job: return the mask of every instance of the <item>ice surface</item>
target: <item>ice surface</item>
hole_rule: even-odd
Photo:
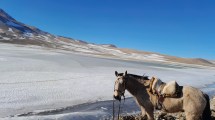
[[[50,118],[55,119],[61,119],[65,120],[74,118],[75,117],[83,117],[83,119],[96,119],[101,117],[102,115],[107,114],[104,109],[95,110],[93,111],[75,112],[45,116],[15,117],[8,117],[10,116],[32,112],[54,109],[64,108],[80,104],[93,102],[110,100],[112,99],[114,80],[115,80],[114,71],[124,72],[126,69],[130,73],[141,75],[145,74],[151,76],[156,76],[166,82],[172,80],[176,80],[181,85],[191,85],[200,88],[206,92],[213,94],[215,90],[214,86],[212,84],[215,80],[215,70],[210,68],[191,68],[180,66],[174,66],[174,64],[168,65],[167,64],[144,62],[136,62],[120,60],[97,58],[84,55],[79,55],[61,50],[48,49],[34,46],[25,46],[5,44],[0,44],[0,117],[7,119],[48,119]],[[130,93],[126,92],[126,97],[130,97]],[[160,58],[160,56],[154,55],[152,57]]]

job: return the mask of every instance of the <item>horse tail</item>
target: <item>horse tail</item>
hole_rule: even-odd
[[[211,115],[210,104],[210,100],[208,95],[206,94],[204,94],[204,96],[206,100],[206,102],[207,102],[204,110],[202,116],[202,120],[211,120]]]

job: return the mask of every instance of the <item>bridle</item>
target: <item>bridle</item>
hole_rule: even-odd
[[[120,93],[121,96],[119,97],[123,96],[124,101],[123,104],[122,108],[121,107],[121,98],[120,98],[119,102],[120,102],[118,110],[117,119],[118,120],[119,120],[119,117],[121,109],[123,108],[125,101],[125,95],[124,97],[126,86],[126,79],[124,79],[123,82],[123,91],[119,90],[120,89],[115,89],[115,85],[116,83],[115,81],[114,88],[114,93],[116,90],[119,94]],[[115,116],[115,108],[114,110],[115,107],[115,103],[114,105],[115,100],[113,96],[113,120],[114,120]],[[122,77],[122,79],[123,79],[123,78]],[[119,79],[118,80],[119,82]]]
[[[123,90],[122,91],[118,89],[115,89],[115,85],[116,83],[115,81],[114,88],[114,93],[116,91],[122,95],[124,97],[126,86],[126,80],[123,80]],[[123,78],[122,77],[122,79],[123,79]],[[119,79],[118,80],[119,82]]]

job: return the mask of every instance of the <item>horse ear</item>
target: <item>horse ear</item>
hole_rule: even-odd
[[[118,72],[116,70],[115,72],[116,78],[118,76]]]
[[[126,69],[124,76],[128,75],[127,74],[127,71]]]

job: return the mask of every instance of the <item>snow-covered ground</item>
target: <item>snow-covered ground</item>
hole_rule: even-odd
[[[24,119],[60,119],[64,120],[71,119],[101,119],[111,114],[111,103],[106,100],[111,100],[112,98],[114,81],[115,80],[114,71],[123,72],[126,70],[130,73],[141,75],[145,74],[149,76],[157,76],[166,82],[172,80],[176,80],[181,85],[191,85],[200,88],[211,95],[215,95],[215,69],[209,68],[190,68],[181,66],[177,66],[158,63],[126,61],[122,60],[106,59],[93,57],[71,53],[67,51],[48,49],[32,46],[27,47],[25,46],[5,44],[0,44],[0,118],[5,119],[23,120]],[[127,105],[133,106],[137,109],[132,100],[128,99],[128,103]],[[126,92],[126,97],[130,97],[130,94]],[[160,56],[152,56],[153,58]],[[19,114],[23,117],[18,117]],[[107,102],[98,102],[100,101],[105,101]]]

